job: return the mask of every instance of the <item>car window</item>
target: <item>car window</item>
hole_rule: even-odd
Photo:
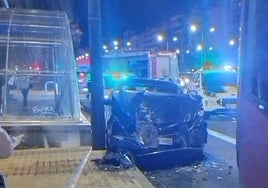
[[[206,89],[207,90],[215,92],[223,92],[227,86],[236,86],[237,84],[237,74],[234,72],[211,72],[207,73],[204,73],[203,78],[203,82],[204,86]]]

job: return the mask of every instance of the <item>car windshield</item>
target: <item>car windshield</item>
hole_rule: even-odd
[[[235,72],[223,71],[225,72],[207,72],[203,74],[203,83],[206,89],[206,90],[214,92],[223,92],[227,89],[225,88],[231,86],[236,86],[237,84],[237,73]]]
[[[107,89],[112,89],[117,87],[118,86],[118,82],[131,79],[131,78],[135,78],[137,76],[133,74],[123,73],[117,73],[115,74],[104,74],[103,76],[104,84],[104,88]]]
[[[151,91],[164,92],[177,93],[180,91],[180,87],[176,84],[168,81],[157,80],[143,79],[128,79],[121,81],[119,84],[119,88],[127,89],[144,90]]]

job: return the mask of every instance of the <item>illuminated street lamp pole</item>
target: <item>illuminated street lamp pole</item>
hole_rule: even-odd
[[[166,50],[168,53],[170,49],[169,48],[169,42],[168,38],[165,38],[164,39],[163,35],[159,34],[157,35],[157,39],[160,43],[161,42],[165,39],[166,41]],[[174,42],[178,41],[178,37],[176,36],[175,35],[172,39],[173,43]]]
[[[201,30],[201,45],[200,43],[197,47],[197,51],[201,51],[202,49],[201,64],[201,68],[203,68],[206,58],[206,46],[205,41],[204,32],[205,31]],[[195,32],[199,29],[198,28],[195,24],[192,24],[190,27],[190,31],[194,33]],[[211,33],[215,31],[215,27],[211,27],[209,30],[210,33],[211,31]]]
[[[205,56],[204,43],[204,34],[205,33],[201,32],[201,44],[197,45],[197,46],[196,50],[199,51],[203,50],[202,51],[201,62],[201,69],[203,65],[205,60]],[[193,33],[197,32],[198,28],[197,25],[193,24],[191,25],[190,26],[190,31]]]
[[[202,31],[201,36],[202,50],[202,58],[201,62],[202,60],[201,68],[203,68],[205,62],[206,54],[205,46],[204,41],[204,34]]]
[[[160,42],[162,42],[164,39],[163,35],[159,34],[158,36],[157,34],[157,40]],[[169,43],[167,39],[166,40],[166,50],[168,53],[169,49]]]

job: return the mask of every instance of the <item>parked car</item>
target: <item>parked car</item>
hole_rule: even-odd
[[[207,126],[205,121],[203,121],[202,101],[200,95],[193,96],[183,93],[183,89],[178,85],[172,82],[168,81],[146,79],[134,78],[121,80],[111,94],[110,100],[108,103],[111,107],[111,115],[107,124],[107,148],[108,152],[121,153],[121,156],[129,157],[140,169],[147,170],[167,168],[182,164],[190,163],[202,156],[204,144],[207,142]]]
[[[203,103],[204,111],[206,118],[210,118],[212,116],[219,116],[227,118],[236,118],[237,108],[236,109],[237,103],[237,96],[238,88],[237,84],[238,80],[238,75],[236,71],[232,69],[231,70],[219,69],[213,69],[209,70],[203,70],[195,72],[192,77],[188,86],[188,92],[193,93],[200,95],[203,99]]]

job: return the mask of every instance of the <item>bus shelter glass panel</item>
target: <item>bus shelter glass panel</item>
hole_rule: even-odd
[[[67,17],[63,12],[28,10],[1,9],[0,24],[0,54],[1,60],[0,65],[1,101],[1,112],[0,117],[1,121],[28,120],[47,121],[51,120],[55,121],[80,121],[80,107],[76,73],[75,60],[73,51],[71,35]]]

